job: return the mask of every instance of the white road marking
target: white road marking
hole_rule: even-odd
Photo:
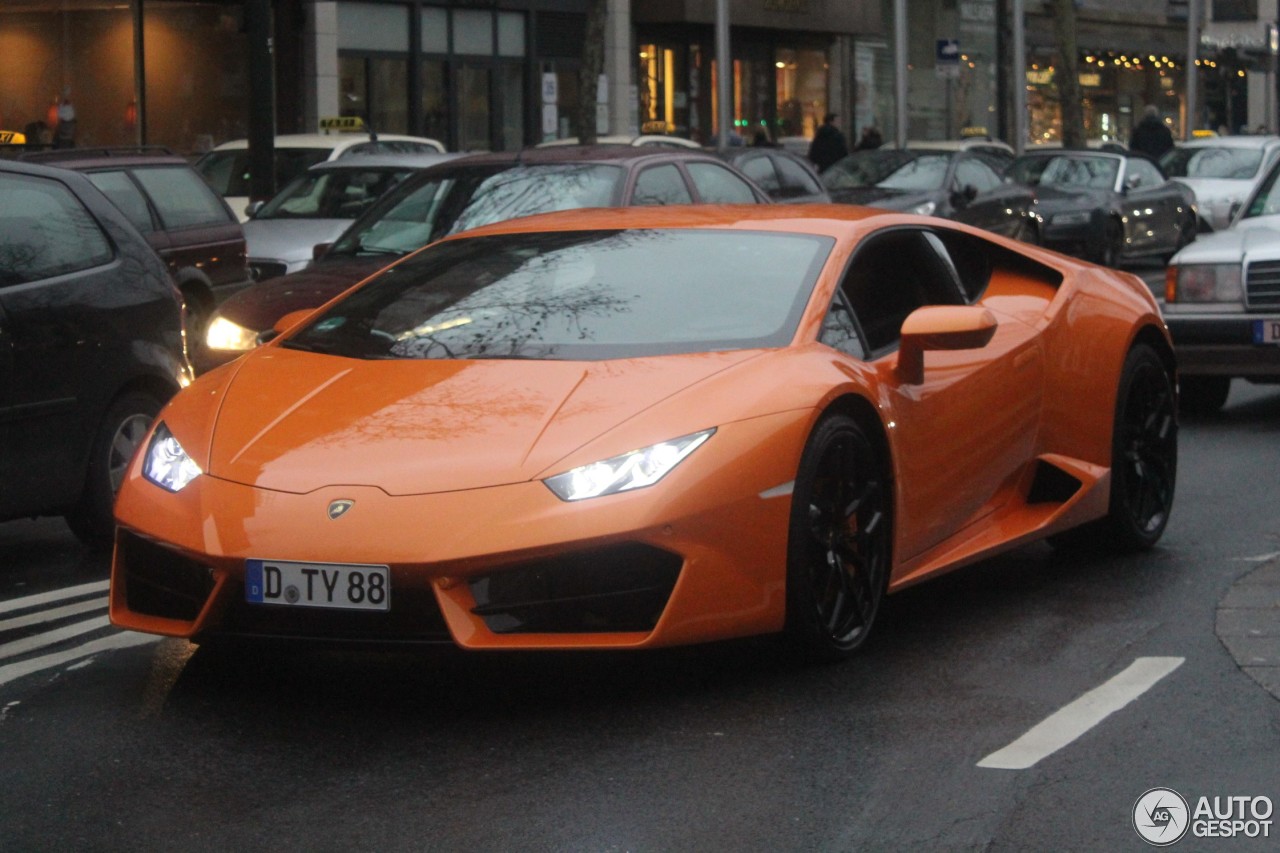
[[[0,667],[0,686],[27,675],[106,651],[126,648],[159,641],[161,637],[131,632],[121,632],[65,651],[6,665]]]
[[[1236,561],[1253,562],[1266,562],[1280,556],[1280,551],[1251,557],[1246,557],[1232,558]]]
[[[0,660],[17,656],[44,647],[54,645],[65,640],[110,626],[109,619],[106,615],[89,620],[75,623],[68,626],[34,635],[23,639],[0,645]]]
[[[0,613],[24,609],[62,600],[95,593],[106,592],[109,586],[109,581],[101,581],[70,587],[49,592],[0,602]]]
[[[0,620],[0,632],[26,627],[30,625],[53,621],[74,615],[100,609],[105,609],[108,605],[108,597],[101,597],[87,601],[48,610],[44,610],[7,620]]]
[[[1181,657],[1147,657],[1138,659],[1124,671],[1048,717],[1012,743],[978,762],[979,767],[1001,769],[1027,769],[1076,740],[1113,713],[1125,707],[1186,661]]]

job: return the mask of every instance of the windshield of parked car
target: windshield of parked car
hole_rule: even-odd
[[[1263,152],[1261,148],[1207,147],[1178,147],[1165,154],[1159,162],[1167,176],[1176,177],[1231,179],[1250,179],[1256,174],[1263,161]]]
[[[1014,182],[1023,184],[1104,189],[1114,189],[1120,161],[1112,157],[1064,156],[1033,156],[1020,158],[1011,165],[1007,174]]]
[[[917,156],[913,153],[895,149],[884,149],[875,151],[857,152],[834,163],[821,173],[821,180],[829,190],[874,186]]]
[[[597,230],[509,234],[445,241],[381,273],[312,320],[283,346],[365,359],[544,359],[597,360],[692,352],[785,346],[790,342],[817,277],[835,242],[830,237],[730,230]]]
[[[527,215],[577,208],[609,206],[616,203],[616,194],[626,175],[621,167],[596,164],[562,163],[558,164],[465,166],[423,174],[398,186],[337,239],[329,255],[402,255],[416,250],[441,237],[491,223]]]
[[[1249,218],[1276,215],[1280,213],[1280,166],[1273,166],[1260,183],[1243,214],[1242,218]]]
[[[326,169],[321,171],[308,171],[291,182],[254,215],[254,220],[289,219],[355,219],[375,202],[383,193],[411,172],[408,167],[382,167],[378,168]]]
[[[249,196],[251,176],[249,164],[249,151],[245,149],[212,150],[195,162],[194,167],[219,194],[225,196]],[[322,148],[276,148],[274,155],[277,186],[286,184],[305,172],[311,166],[328,159],[332,149]]]

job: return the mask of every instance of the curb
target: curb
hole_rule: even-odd
[[[1238,579],[1217,606],[1215,631],[1219,639],[1233,657],[1240,669],[1276,698],[1280,700],[1280,559],[1274,559]]]

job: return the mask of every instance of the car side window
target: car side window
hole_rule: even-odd
[[[124,171],[110,171],[89,173],[85,175],[121,210],[135,227],[144,234],[154,232],[156,228],[152,213],[145,197],[139,188]]]
[[[780,192],[782,188],[778,173],[772,161],[768,156],[762,155],[746,158],[738,163],[740,170],[767,192],[772,193]]]
[[[645,169],[638,175],[631,204],[644,206],[649,205],[692,204],[693,200],[678,169],[674,165],[668,164]]]
[[[1001,183],[1001,179],[989,166],[975,158],[963,158],[958,162],[956,172],[959,188],[972,186],[979,192],[985,192],[998,187]]]
[[[824,320],[819,339],[821,343],[859,359],[865,359],[867,354],[851,309],[842,292],[838,290]]]
[[[953,265],[940,252],[946,252],[937,237],[925,231],[916,229],[892,229],[868,237],[858,249],[841,283],[841,289],[851,308],[865,339],[866,348],[873,357],[884,355],[897,346],[902,324],[910,313],[926,305],[956,305],[965,303]]]
[[[733,204],[754,203],[757,199],[750,186],[737,175],[721,165],[713,163],[687,163],[686,167],[703,203],[716,204],[722,203]]]
[[[1140,158],[1129,158],[1129,168],[1127,173],[1126,182],[1131,184],[1137,177],[1137,182],[1131,185],[1146,188],[1153,188],[1165,183],[1165,179],[1154,164]]]
[[[113,259],[111,244],[94,217],[64,185],[52,180],[30,176],[3,174],[0,178],[0,196],[6,200],[0,211],[0,287],[22,284],[101,266]]]
[[[184,166],[136,168],[133,173],[135,178],[152,200],[166,229],[176,229],[208,225],[223,225],[232,220],[223,202],[194,171]]]
[[[776,159],[775,165],[782,178],[782,182],[785,194],[790,195],[810,195],[821,194],[823,190],[822,186],[800,165],[785,157],[780,157]]]

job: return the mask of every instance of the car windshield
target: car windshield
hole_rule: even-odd
[[[1023,184],[1108,189],[1114,188],[1120,160],[1109,157],[1071,156],[1033,156],[1021,158],[1010,167],[1008,175],[1013,181]]]
[[[598,360],[681,353],[783,346],[790,342],[823,263],[835,243],[830,237],[730,230],[599,230],[496,235],[443,242],[380,274],[311,321],[283,345],[292,348],[365,359],[537,359]]]
[[[1253,196],[1250,200],[1248,208],[1242,213],[1242,218],[1250,218],[1276,215],[1280,213],[1280,167],[1273,167],[1264,178]]]
[[[228,149],[206,153],[193,166],[219,194],[225,196],[249,196],[251,176],[249,164],[249,151],[245,149]],[[276,147],[274,153],[277,185],[282,185],[305,173],[311,166],[328,159],[332,149],[322,148],[284,148]]]
[[[434,173],[429,177],[399,186],[366,217],[353,224],[338,240],[329,253],[336,255],[398,255],[410,253],[441,237],[491,223],[527,215],[570,209],[611,206],[626,173],[618,166],[594,164],[549,164],[533,165],[466,167]]]
[[[1203,147],[1182,147],[1173,149],[1161,158],[1160,164],[1166,174],[1172,177],[1235,179],[1251,179],[1262,165],[1263,151],[1259,148]]]
[[[355,219],[386,191],[411,172],[407,167],[383,167],[379,168],[328,169],[321,171],[310,171],[296,178],[254,215],[256,220],[285,219]]]
[[[895,150],[887,150],[849,156],[834,164],[822,173],[823,182],[829,190],[873,186],[903,191],[932,190],[943,187],[951,154],[945,152],[929,153]]]

